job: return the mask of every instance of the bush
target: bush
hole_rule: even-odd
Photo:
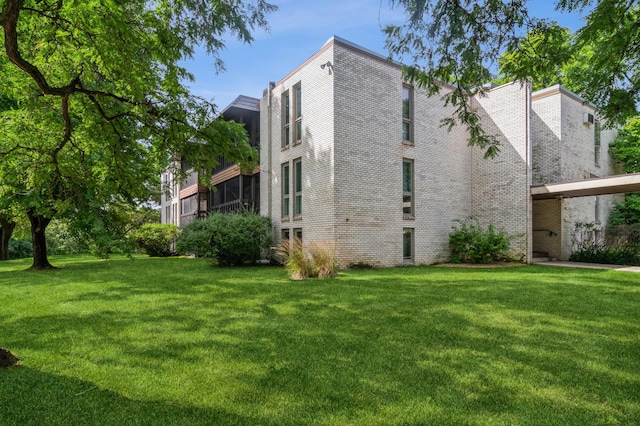
[[[144,249],[149,256],[158,257],[168,256],[172,254],[172,245],[176,240],[180,232],[177,226],[170,224],[162,224],[155,223],[151,224],[144,224],[132,233],[132,237],[138,246]]]
[[[27,239],[22,239],[20,240],[10,240],[8,245],[9,257],[11,259],[27,258],[33,256],[32,241]]]
[[[607,229],[606,236],[603,236],[594,223],[576,222],[571,233],[572,241],[572,252],[569,259],[570,261],[581,262],[611,264],[626,265],[640,265],[640,229],[637,224],[629,225],[624,224],[610,225]]]
[[[510,242],[511,238],[502,230],[497,232],[493,225],[489,224],[487,228],[483,229],[476,218],[470,217],[464,220],[456,220],[460,225],[459,229],[455,226],[449,236],[449,240],[452,253],[452,257],[451,261],[457,263],[488,263],[494,261],[499,261],[508,260],[508,252],[510,248]]]
[[[208,218],[203,220],[194,220],[184,226],[180,235],[176,242],[176,253],[183,254],[194,255],[198,257],[209,258],[215,258],[216,251],[212,243],[213,226]]]
[[[300,239],[295,238],[293,239],[282,240],[278,248],[277,253],[284,261],[284,265],[292,279],[319,278],[332,278],[337,276],[337,269],[335,257],[335,250],[333,246],[319,243],[313,243],[307,246],[303,245]]]
[[[267,248],[272,244],[270,235],[271,223],[270,219],[251,212],[229,214],[215,213],[209,215],[206,219],[193,221],[185,227],[176,244],[177,251],[181,254],[196,254],[197,256],[214,258],[220,265],[241,265],[247,263],[254,263],[261,258],[261,250]]]

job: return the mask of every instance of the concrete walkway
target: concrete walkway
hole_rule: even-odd
[[[630,266],[618,265],[606,264],[586,263],[580,262],[558,261],[544,261],[540,262],[536,262],[533,264],[539,265],[550,266],[563,267],[580,268],[595,269],[614,270],[632,272],[640,272],[640,266]]]

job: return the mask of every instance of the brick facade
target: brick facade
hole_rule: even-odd
[[[474,215],[484,226],[491,224],[512,236],[512,257],[531,262],[533,252],[542,251],[555,258],[566,259],[571,248],[571,230],[577,221],[605,223],[614,201],[622,196],[606,196],[532,201],[530,185],[571,181],[614,174],[607,148],[616,131],[601,129],[600,156],[597,165],[594,141],[595,124],[585,123],[586,114],[596,113],[577,96],[559,86],[532,93],[529,84],[508,84],[493,88],[472,100],[472,106],[481,117],[483,128],[500,142],[500,152],[496,159],[484,159],[484,149],[469,146],[465,127],[442,128],[441,121],[454,115],[452,106],[445,107],[441,96],[451,89],[444,85],[439,95],[429,97],[424,90],[403,83],[401,67],[380,55],[334,36],[314,55],[278,82],[270,83],[260,101],[260,213],[272,218],[276,242],[284,235],[302,235],[303,243],[316,242],[335,245],[339,267],[359,263],[381,266],[442,263],[450,259],[449,234],[457,221]],[[403,108],[403,98],[409,94],[409,108]]]
[[[413,230],[413,264],[428,264],[447,261],[450,257],[448,238],[456,220],[476,214],[484,224],[492,223],[517,237],[513,244],[514,256],[526,260],[529,249],[531,222],[529,189],[530,179],[529,144],[527,128],[530,99],[528,86],[509,85],[494,89],[488,96],[475,100],[482,116],[487,118],[488,128],[501,142],[501,153],[497,160],[485,160],[481,151],[467,146],[467,136],[463,127],[457,126],[450,131],[441,126],[441,120],[454,114],[451,107],[444,108],[439,96],[428,97],[422,89],[413,87],[411,114],[412,142],[403,142],[401,122],[403,84],[401,68],[382,57],[334,37],[315,55],[264,93],[260,111],[271,111],[262,120],[261,142],[262,200],[270,199],[272,218],[276,225],[276,237],[282,229],[302,228],[304,241],[335,242],[338,262],[342,266],[360,262],[380,266],[403,265],[403,230]],[[302,219],[282,220],[281,165],[302,157],[304,181]],[[304,135],[301,144],[282,149],[282,95],[298,84],[302,86]],[[405,218],[402,207],[403,179],[403,160],[413,163],[413,216]]]
[[[575,181],[614,175],[617,171],[608,149],[609,143],[615,139],[616,131],[601,126],[599,155],[597,161],[595,139],[597,113],[593,107],[585,103],[576,95],[560,86],[554,86],[533,93],[531,126],[532,130],[532,155],[533,184]],[[602,195],[558,200],[538,200],[533,203],[534,220],[533,225],[533,250],[549,253],[549,257],[565,260],[569,258],[572,250],[572,241],[576,223],[595,223],[598,230],[602,231],[614,204],[623,199],[623,195]],[[589,113],[593,118],[593,124],[588,121]]]

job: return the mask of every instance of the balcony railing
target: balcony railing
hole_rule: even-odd
[[[214,212],[226,213],[230,213],[248,211],[252,211],[257,212],[257,207],[255,201],[247,199],[242,199],[238,200],[235,200],[217,205],[213,206],[211,210]]]

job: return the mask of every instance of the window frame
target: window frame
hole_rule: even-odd
[[[290,123],[291,119],[290,104],[290,97],[289,90],[284,91],[281,97],[282,111],[282,136],[281,149],[287,149],[291,144],[291,128]]]
[[[414,109],[414,88],[409,85],[403,84],[402,89],[402,141],[405,144],[413,145],[414,143],[413,115]],[[405,101],[407,105],[406,117],[405,114]],[[405,139],[405,125],[406,129],[407,136]],[[407,95],[405,98],[405,92]]]
[[[298,158],[292,161],[293,167],[293,201],[293,215],[294,219],[301,218],[303,210],[302,207],[302,192],[303,188],[302,173],[302,158]]]
[[[403,228],[402,252],[403,260],[404,264],[415,264],[415,228]],[[409,244],[409,252],[407,255],[407,241],[406,239],[408,235],[410,239]]]
[[[301,83],[297,83],[292,89],[294,94],[293,101],[293,108],[292,108],[294,116],[293,146],[302,142],[302,92]]]
[[[281,164],[281,220],[289,220],[291,216],[291,197],[290,170],[290,166],[289,162]]]
[[[403,158],[402,165],[402,203],[403,219],[415,219],[415,163],[413,159]],[[406,165],[409,165],[409,191],[406,191],[406,183],[407,178],[405,175]],[[404,211],[408,206],[409,211]],[[407,207],[405,203],[410,203]]]

